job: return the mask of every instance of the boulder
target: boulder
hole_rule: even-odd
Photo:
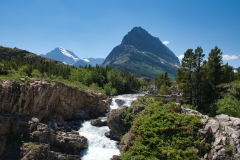
[[[95,119],[97,120],[91,120],[90,124],[91,122],[91,125],[98,127],[105,126],[107,126],[107,120]]]
[[[125,101],[121,99],[115,99],[115,101],[118,105],[120,108],[125,102]]]
[[[88,146],[87,138],[83,137],[84,136],[79,136],[79,134],[74,132],[70,132],[64,133],[59,131],[55,133],[53,132],[50,133],[50,142],[51,150],[56,151],[67,154],[78,155],[79,155],[80,151],[89,147]]]
[[[120,140],[120,136],[125,134],[128,130],[130,128],[126,128],[121,122],[123,112],[126,112],[128,107],[126,106],[122,106],[124,107],[120,107],[116,109],[111,110],[108,114],[107,117],[107,122],[108,126],[110,129],[110,139],[111,139],[119,141]]]
[[[118,155],[113,155],[113,157],[109,160],[120,160],[120,156]]]

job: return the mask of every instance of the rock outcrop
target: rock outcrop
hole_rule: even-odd
[[[22,116],[33,117],[37,117],[41,121],[48,121],[52,115],[59,115],[65,120],[84,119],[88,119],[96,117],[102,115],[110,110],[110,105],[111,99],[107,96],[99,93],[93,92],[85,92],[73,87],[72,87],[59,83],[52,84],[44,82],[31,80],[27,80],[24,84],[20,84],[13,80],[9,80],[2,83],[2,87],[0,89],[0,113],[12,113],[17,114]]]
[[[194,110],[188,109],[186,109],[182,107],[182,109],[183,113],[199,115],[201,119],[204,124],[204,128],[200,129],[199,131],[203,138],[202,142],[207,140],[211,144],[211,148],[209,152],[205,154],[204,158],[206,159],[215,160],[224,160],[228,159],[235,160],[239,160],[240,158],[240,120],[239,118],[231,117],[227,115],[221,114],[222,115],[217,115],[216,118],[212,118],[202,114]]]
[[[110,130],[110,132],[107,132],[105,135],[111,139],[119,141],[120,140],[120,136],[125,134],[128,130],[130,128],[126,128],[121,122],[122,119],[125,111],[126,113],[128,108],[127,106],[122,106],[124,107],[120,107],[116,109],[111,110],[108,114],[107,117],[107,123]]]
[[[107,96],[96,92],[85,92],[73,87],[68,86],[60,83],[56,83],[52,84],[45,82],[38,81],[27,78],[22,80],[25,84],[21,84],[13,80],[4,81],[0,80],[1,85],[0,86],[0,159],[22,159],[20,158],[40,160],[44,159],[49,160],[78,160],[82,158],[79,155],[82,150],[88,147],[87,139],[79,134],[76,130],[78,130],[81,124],[81,120],[93,118],[103,115],[109,111],[111,99]],[[70,120],[78,120],[76,121],[68,121]]]
[[[79,155],[80,151],[88,147],[88,143],[86,137],[80,136],[78,132],[64,132],[58,129],[54,129],[54,127],[38,122],[37,118],[33,118],[33,119],[29,121],[25,118],[21,118],[14,115],[0,115],[0,122],[1,129],[0,138],[1,139],[0,146],[0,159],[20,159],[24,157],[28,159],[34,159],[38,160],[47,159],[59,159],[58,157],[62,157],[61,159],[80,159]]]
[[[123,106],[116,109],[111,110],[108,114],[107,117],[107,123],[110,130],[111,131],[106,132],[105,135],[107,137],[114,140],[120,141],[120,137],[127,133],[128,132],[131,126],[131,121],[134,115],[135,115],[143,110],[144,110],[145,106],[141,105],[136,105],[131,108],[127,107],[128,106]],[[126,121],[127,118],[127,123]]]

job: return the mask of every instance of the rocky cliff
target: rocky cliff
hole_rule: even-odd
[[[99,93],[93,92],[88,92],[82,91],[76,88],[65,85],[60,83],[56,83],[52,84],[44,82],[31,80],[22,84],[18,83],[13,80],[4,81],[6,82],[1,81],[0,96],[0,113],[12,113],[23,116],[32,117],[37,117],[41,121],[46,121],[53,115],[60,115],[63,119],[67,120],[82,119],[88,119],[96,117],[104,114],[110,110],[109,106],[111,99],[107,96]]]
[[[217,115],[215,118],[209,117],[198,112],[194,110],[188,109],[186,109],[182,107],[182,112],[185,114],[192,114],[197,115],[202,119],[200,120],[204,123],[204,127],[201,129],[199,131],[203,138],[201,142],[206,141],[208,141],[211,145],[210,151],[204,155],[205,160],[206,159],[213,160],[227,160],[225,159],[234,160],[239,160],[240,158],[240,120],[239,118],[231,117],[227,115],[221,114],[222,115]]]
[[[76,88],[59,83],[50,83],[38,81],[32,79],[28,79],[23,83],[19,83],[13,80],[4,81],[0,80],[0,159],[6,159],[13,160],[18,159],[53,160],[74,160],[81,159],[79,155],[80,151],[88,147],[87,139],[75,131],[78,130],[81,124],[79,121],[70,121],[66,122],[65,120],[81,120],[88,119],[100,116],[109,111],[109,106],[111,99],[107,96],[99,93],[82,91]]]

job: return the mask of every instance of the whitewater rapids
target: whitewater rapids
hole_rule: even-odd
[[[92,126],[89,121],[85,121],[79,131],[81,136],[85,136],[88,139],[89,147],[80,153],[82,157],[83,160],[97,160],[95,159],[104,160],[109,160],[111,159],[113,155],[118,155],[121,153],[120,152],[116,145],[116,141],[111,140],[105,136],[105,132],[109,131],[109,130],[108,126],[98,127]],[[116,99],[120,99],[125,101],[126,102],[122,105],[129,106],[130,106],[132,102],[136,100],[138,96],[144,96],[144,94],[128,94],[124,95],[121,95],[113,97],[112,96],[112,101],[110,107],[111,109],[115,109],[119,107],[115,101]],[[106,117],[98,117],[105,120],[106,120]]]

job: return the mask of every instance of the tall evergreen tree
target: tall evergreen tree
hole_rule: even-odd
[[[194,99],[193,101],[193,105],[198,107],[198,109],[201,109],[202,104],[201,103],[201,99],[202,91],[201,89],[203,85],[202,82],[203,84],[203,77],[202,79],[203,74],[201,74],[202,64],[203,66],[203,60],[205,56],[205,54],[203,54],[203,51],[201,47],[197,47],[195,50],[194,55],[195,53],[196,61],[196,66],[195,70],[193,74],[194,75],[193,78],[194,83],[193,81],[194,92],[193,99]]]
[[[184,56],[181,62],[182,68],[178,69],[178,73],[176,79],[177,83],[180,83],[180,87],[179,85],[180,91],[181,89],[183,93],[183,97],[187,98],[190,105],[192,105],[193,99],[192,100],[193,92],[193,73],[196,67],[196,56],[193,52],[193,49],[188,49],[184,54]]]
[[[169,87],[171,86],[171,82],[167,72],[165,72],[159,75],[155,78],[155,84],[158,89],[160,89],[162,85],[165,85]]]
[[[222,53],[220,49],[216,46],[214,49],[213,48],[209,54],[208,60],[207,62],[208,68],[208,72],[209,78],[215,89],[217,86],[217,85],[221,83],[222,66]]]

